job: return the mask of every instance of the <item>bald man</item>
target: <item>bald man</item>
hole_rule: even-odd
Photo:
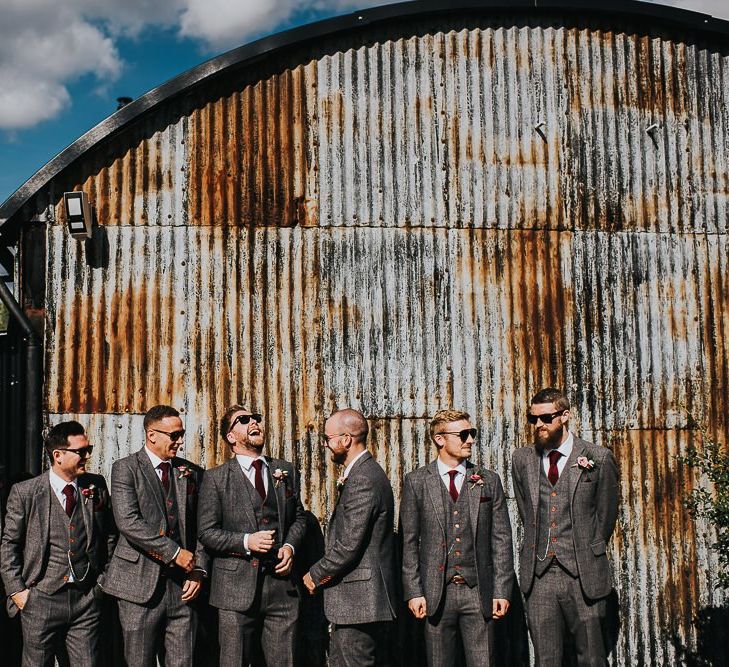
[[[334,413],[326,422],[322,439],[334,462],[345,468],[337,483],[338,498],[327,528],[325,554],[304,576],[304,584],[312,595],[321,587],[324,592],[325,615],[332,625],[329,659],[330,667],[381,665],[387,662],[387,635],[395,617],[396,577],[394,530],[394,504],[392,488],[383,470],[366,449],[368,425],[362,414],[352,409],[345,409]]]

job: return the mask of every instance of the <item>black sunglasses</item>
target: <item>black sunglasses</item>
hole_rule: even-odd
[[[93,445],[89,445],[87,446],[75,449],[69,448],[64,449],[60,449],[59,451],[70,452],[77,454],[81,458],[91,455],[93,450]]]
[[[185,435],[185,429],[177,431],[169,432],[157,429],[149,429],[158,433],[164,434],[168,436],[172,442],[178,441],[183,439]]]
[[[471,428],[469,429],[464,429],[460,431],[454,432],[441,432],[438,434],[443,434],[458,435],[460,438],[462,443],[465,443],[470,435],[475,441],[479,431],[475,428]]]
[[[527,420],[529,424],[536,425],[537,421],[540,420],[545,424],[551,424],[554,418],[562,415],[566,410],[564,409],[553,413],[549,413],[536,415],[529,413],[527,413]]]
[[[257,423],[261,423],[262,419],[262,415],[259,413],[254,413],[252,414],[242,414],[235,418],[231,424],[229,432],[239,423],[242,425],[246,425],[252,420],[256,421]]]

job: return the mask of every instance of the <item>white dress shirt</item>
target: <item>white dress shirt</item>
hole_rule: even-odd
[[[437,465],[440,476],[448,491],[450,492],[450,479],[449,471],[456,470],[458,474],[454,478],[454,483],[459,495],[465,478],[466,470],[465,462],[462,462],[453,468],[448,467],[440,458],[437,458]]]
[[[555,451],[559,451],[562,455],[557,462],[557,467],[560,478],[573,448],[574,438],[570,431],[567,438]],[[549,452],[555,450],[544,450],[542,453],[542,460],[545,473],[547,475],[550,465],[549,456]]]

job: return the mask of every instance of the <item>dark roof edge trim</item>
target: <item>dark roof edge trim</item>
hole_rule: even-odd
[[[220,74],[230,67],[243,64],[293,46],[397,19],[434,14],[454,14],[466,11],[483,10],[516,11],[530,9],[546,9],[576,11],[592,15],[603,15],[616,18],[621,15],[649,17],[682,28],[729,39],[729,22],[708,15],[658,4],[633,0],[613,0],[608,8],[595,6],[593,0],[464,0],[454,5],[452,0],[420,0],[380,6],[320,21],[269,36],[226,52],[166,82],[135,100],[99,123],[54,157],[33,175],[0,206],[0,228],[13,218],[30,199],[70,164],[105,138],[130,124],[146,112],[179,93]]]

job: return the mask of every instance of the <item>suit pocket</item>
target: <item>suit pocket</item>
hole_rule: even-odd
[[[215,559],[214,564],[214,568],[231,571],[237,570],[239,565],[239,561],[230,559]]]
[[[594,555],[597,556],[604,555],[606,552],[606,544],[604,540],[600,540],[590,544],[591,549]]]
[[[346,583],[358,581],[365,581],[371,579],[371,568],[359,568],[342,578],[342,583]]]
[[[123,545],[118,545],[114,551],[114,555],[124,560],[131,562],[137,562],[140,556],[139,552],[127,546]]]

